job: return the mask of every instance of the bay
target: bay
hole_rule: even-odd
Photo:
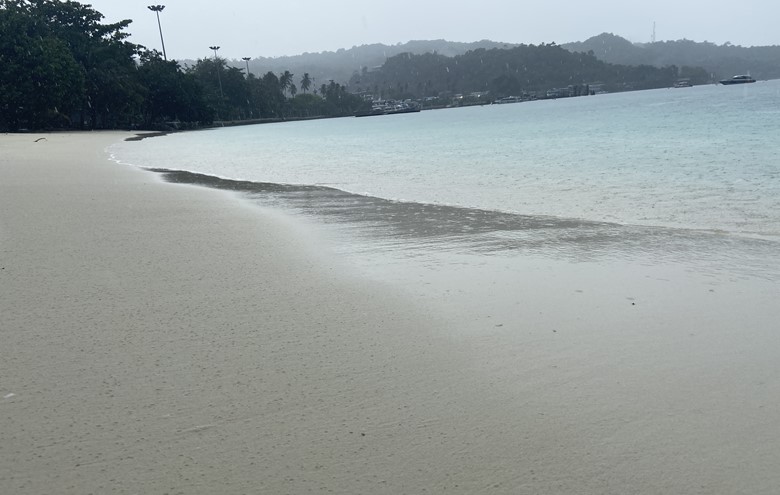
[[[574,260],[612,259],[658,263],[682,263],[707,272],[725,272],[779,279],[777,256],[780,239],[780,125],[780,81],[762,81],[754,84],[728,87],[716,85],[611,94],[586,97],[428,111],[413,114],[303,121],[182,133],[114,145],[110,151],[117,161],[169,172],[168,179],[238,190],[257,202],[340,227],[336,249],[359,254],[366,266],[376,265],[376,256],[416,256],[432,246],[449,251],[537,255]]]

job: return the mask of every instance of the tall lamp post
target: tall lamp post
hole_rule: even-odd
[[[156,13],[158,25],[161,41],[164,58],[165,61],[167,61],[167,57],[164,42],[163,35],[160,22],[159,14],[164,10],[165,6],[163,5],[149,5],[148,9]]]
[[[242,57],[242,60],[244,60],[246,65],[246,75],[247,83],[249,80],[249,69],[248,62],[250,59],[250,57]],[[251,106],[249,98],[247,98],[247,103],[249,110],[249,115],[251,119],[253,116],[252,106]]]
[[[220,69],[220,65],[218,59],[217,52],[220,48],[220,46],[210,46],[209,48],[214,51],[215,61],[215,66],[216,64],[219,85],[220,91],[220,96],[222,100],[224,98],[221,80]]]

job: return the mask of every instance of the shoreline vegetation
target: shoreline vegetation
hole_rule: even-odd
[[[86,4],[48,0],[0,0],[0,25],[4,34],[0,41],[0,48],[6,55],[0,67],[0,131],[83,129],[169,130],[173,127],[192,129],[213,126],[286,121],[294,119],[339,117],[365,114],[382,101],[414,102],[425,109],[593,95],[599,93],[670,87],[681,77],[696,85],[712,82],[714,75],[699,67],[673,64],[664,67],[608,63],[597,58],[593,50],[574,53],[554,43],[474,49],[451,57],[429,52],[420,54],[403,53],[390,57],[379,68],[356,67],[348,81],[318,81],[307,71],[297,75],[287,71],[252,74],[220,57],[204,58],[184,66],[175,60],[165,60],[158,51],[127,42],[130,19],[111,24],[102,24],[103,15]]]

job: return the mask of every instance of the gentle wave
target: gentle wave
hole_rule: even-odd
[[[350,228],[350,236],[358,236],[364,242],[355,244],[355,250],[400,250],[431,249],[488,254],[530,254],[582,261],[591,261],[606,258],[661,263],[671,263],[694,260],[701,270],[716,270],[723,265],[736,266],[738,271],[763,278],[780,279],[780,267],[773,267],[766,262],[777,252],[778,243],[772,240],[741,237],[722,232],[619,224],[548,216],[515,214],[496,211],[421,203],[396,201],[346,192],[332,187],[317,185],[296,185],[234,180],[180,170],[148,169],[161,175],[168,182],[196,185],[237,192],[258,204],[316,218],[318,222]]]

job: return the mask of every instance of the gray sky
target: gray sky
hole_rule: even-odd
[[[654,0],[643,2],[620,0],[561,0],[552,2],[507,0],[484,0],[472,2],[427,0],[331,0],[280,0],[265,2],[254,0],[153,0],[81,0],[106,15],[105,23],[131,18],[131,41],[160,50],[160,39],[154,14],[146,6],[158,2],[166,6],[160,17],[169,59],[201,58],[214,54],[207,47],[221,45],[220,56],[228,58],[292,55],[308,52],[317,52],[374,43],[394,44],[411,40],[440,39],[469,42],[484,39],[503,42],[537,44],[541,43],[581,41],[603,32],[610,32],[636,42],[650,42],[655,21],[657,41],[685,39],[721,44],[727,42],[744,46],[780,44],[780,30],[776,27],[780,16],[780,0]]]

